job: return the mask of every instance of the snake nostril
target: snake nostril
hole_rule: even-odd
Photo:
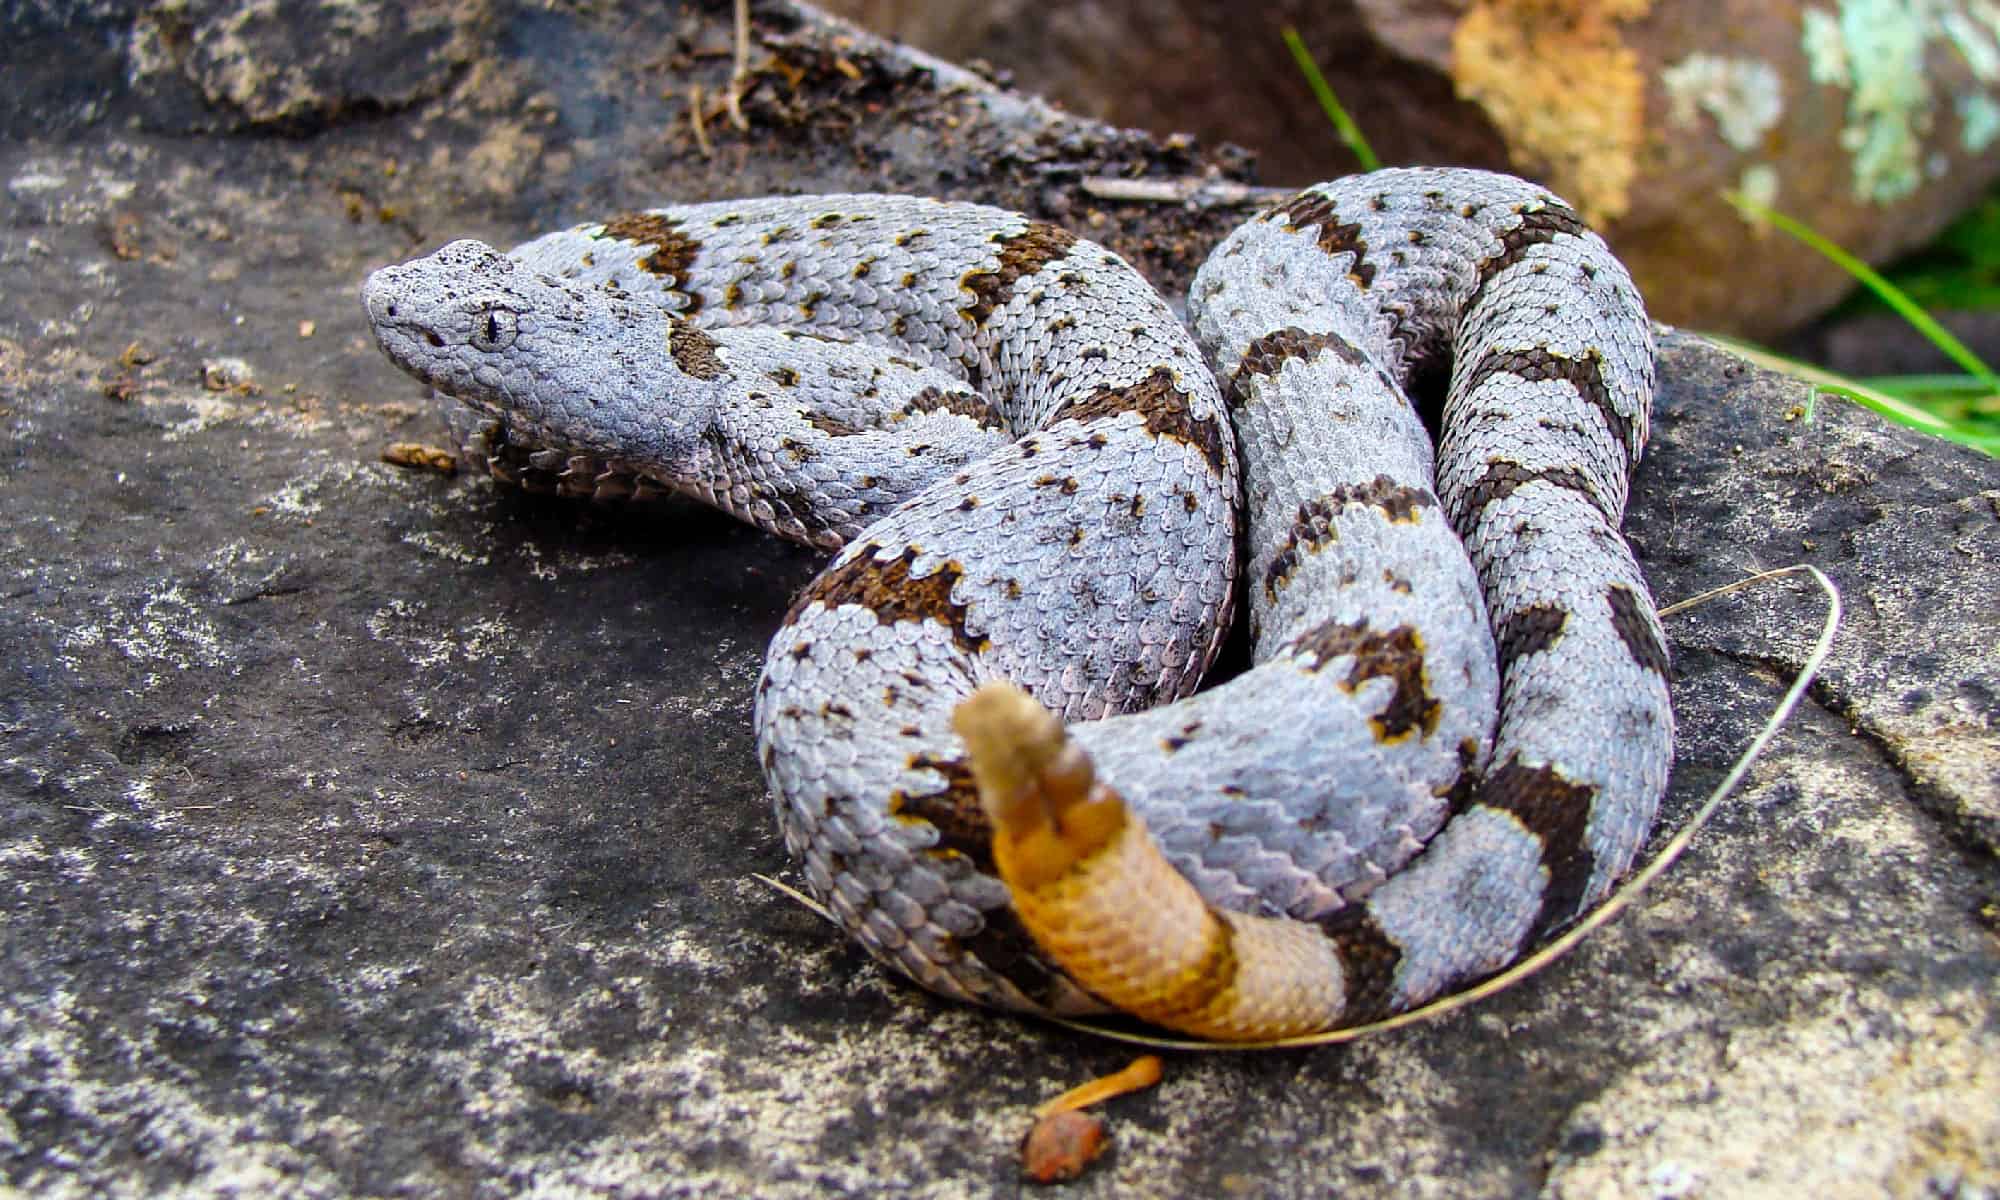
[[[442,347],[444,343],[442,338],[433,332],[426,330],[424,335],[428,343],[433,347]]]
[[[398,311],[395,303],[390,303],[385,306],[385,315],[391,317],[395,317]]]

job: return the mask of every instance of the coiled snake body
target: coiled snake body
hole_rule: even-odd
[[[506,255],[467,241],[370,277],[364,303],[384,351],[447,397],[456,428],[498,475],[599,495],[668,488],[704,498],[777,534],[841,551],[798,599],[772,643],[757,693],[757,742],[779,822],[813,892],[875,956],[938,992],[1011,1009],[1073,1013],[1116,1008],[1208,1038],[1254,1039],[1347,1025],[1406,1008],[1506,964],[1541,933],[1595,904],[1634,858],[1665,786],[1672,741],[1664,643],[1646,586],[1617,527],[1647,430],[1654,352],[1638,296],[1623,268],[1563,203],[1527,182],[1469,170],[1397,170],[1316,186],[1246,223],[1211,254],[1188,297],[1194,338],[1130,266],[1062,229],[990,208],[885,195],[776,198],[657,209],[542,237]],[[1191,696],[1226,627],[1240,547],[1255,665],[1231,682]],[[1450,358],[1437,450],[1402,384]]]

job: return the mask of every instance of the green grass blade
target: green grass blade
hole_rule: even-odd
[[[1900,396],[1916,395],[1967,396],[1975,399],[1996,394],[1994,388],[1986,381],[1972,376],[1958,375],[1918,374],[1868,377],[1861,380],[1866,386]]]
[[[1990,455],[2000,458],[2000,434],[1982,433],[1961,425],[1948,423],[1938,427],[1925,427],[1924,432],[1941,439],[1981,450]],[[1898,403],[1894,399],[1874,390],[1830,384],[1816,384],[1816,391],[1821,394],[1840,396],[1875,410],[1884,411],[1880,406],[1883,401]]]
[[[1751,218],[1768,222],[1816,251],[1853,276],[1963,368],[1996,390],[2000,390],[2000,376],[1902,291],[1862,261],[1802,223],[1734,192],[1727,192],[1724,197]]]
[[[1987,382],[1971,376],[1867,376],[1859,381],[1877,391],[1907,398],[1934,396],[1940,400],[1985,400],[1989,402],[2000,402],[2000,394]]]
[[[1940,438],[2000,456],[2000,436],[1948,420],[1907,401],[1858,381],[1831,371],[1779,355],[1751,343],[1717,334],[1701,335],[1757,365],[1796,378],[1813,386],[1815,396],[1832,395],[1847,399],[1896,422]]]
[[[1295,28],[1288,25],[1280,31],[1287,46],[1325,113],[1334,126],[1344,144],[1355,154],[1364,170],[1375,171],[1382,165],[1357,125],[1339,102]]]

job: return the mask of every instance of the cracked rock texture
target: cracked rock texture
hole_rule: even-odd
[[[0,728],[0,1196],[988,1195],[1016,1187],[1015,1147],[1034,1104],[1131,1053],[1074,1033],[942,1003],[888,976],[753,875],[787,870],[753,759],[748,714],[762,647],[816,560],[690,505],[627,513],[570,506],[378,461],[387,443],[438,439],[418,391],[374,353],[355,296],[365,272],[461,235],[506,242],[617,207],[785,190],[905,189],[1020,206],[1111,243],[1173,291],[1237,214],[1089,199],[1083,176],[1180,176],[1229,162],[1079,121],[781,5],[759,5],[747,133],[708,111],[700,152],[686,96],[727,73],[727,4],[397,4],[81,3],[0,8]],[[1116,1148],[1075,1187],[1079,1195],[1992,1195],[2000,1186],[2000,875],[1999,466],[1829,402],[1679,334],[1663,344],[1664,390],[1630,525],[1663,600],[1804,559],[1843,585],[1848,624],[1810,699],[1685,859],[1623,917],[1547,972],[1453,1019],[1321,1052],[1170,1057],[1163,1085],[1108,1109]],[[1803,659],[1823,603],[1797,582],[1765,585],[1669,619],[1682,734],[1667,829],[1716,782]]]

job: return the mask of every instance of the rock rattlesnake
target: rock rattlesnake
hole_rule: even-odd
[[[893,196],[778,197],[657,209],[544,236],[505,254],[465,241],[370,277],[364,303],[389,358],[444,394],[456,429],[497,474],[585,494],[685,491],[788,538],[840,551],[784,619],[757,690],[756,737],[778,820],[812,890],[874,956],[946,995],[1021,1010],[1077,1013],[1115,1007],[1206,1038],[1252,1039],[1347,1025],[1406,1008],[1504,965],[1540,934],[1601,900],[1648,835],[1673,746],[1663,640],[1643,578],[1618,530],[1654,387],[1651,331],[1627,273],[1567,206],[1534,185],[1485,172],[1421,169],[1379,172],[1310,188],[1240,227],[1205,262],[1188,298],[1193,337],[1130,266],[1066,230],[991,208]],[[1255,665],[1229,683],[1193,695],[1229,619],[1240,552]],[[1450,359],[1436,450],[1403,385]]]

